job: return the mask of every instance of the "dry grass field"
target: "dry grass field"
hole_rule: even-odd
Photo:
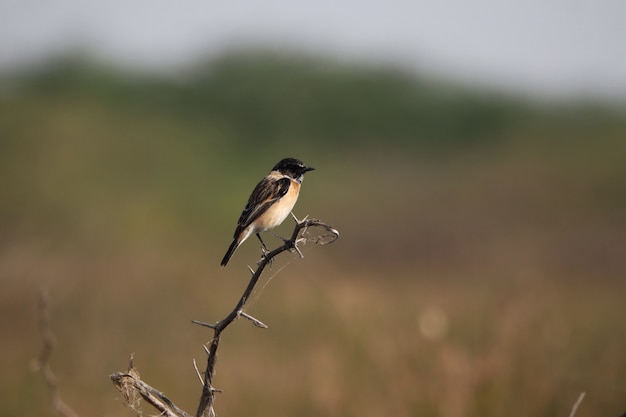
[[[568,416],[580,393],[586,393],[576,416],[594,417],[621,416],[626,409],[626,129],[622,117],[607,116],[599,110],[547,110],[545,116],[512,118],[483,106],[478,120],[502,117],[503,126],[484,123],[474,134],[500,137],[498,141],[452,143],[436,150],[392,137],[411,138],[411,122],[397,129],[393,108],[369,109],[360,84],[342,73],[340,94],[358,94],[346,102],[366,115],[387,114],[391,121],[362,120],[375,134],[361,145],[348,120],[324,119],[327,124],[288,143],[270,125],[247,125],[248,133],[276,134],[277,141],[252,153],[237,125],[242,120],[258,120],[252,104],[239,115],[235,93],[224,115],[211,108],[211,84],[175,106],[150,88],[129,94],[131,104],[119,99],[126,85],[94,81],[96,89],[80,84],[71,88],[34,84],[18,94],[4,93],[0,106],[0,286],[0,398],[0,416],[52,415],[44,382],[28,366],[43,342],[37,319],[37,297],[42,286],[50,293],[51,323],[57,342],[50,364],[59,378],[62,398],[82,416],[131,416],[107,376],[126,369],[131,352],[144,380],[164,392],[182,408],[194,414],[201,389],[191,360],[204,369],[204,347],[213,334],[190,320],[215,321],[228,314],[249,279],[246,265],[255,263],[260,251],[252,238],[235,255],[226,269],[218,268],[237,217],[254,182],[281,157],[293,154],[318,169],[307,176],[295,214],[316,216],[340,230],[341,238],[330,246],[304,245],[304,259],[284,253],[264,276],[246,311],[270,326],[263,331],[240,319],[224,332],[217,365],[218,416],[413,416],[432,417]],[[449,111],[440,101],[431,117],[474,117],[475,102],[463,103]],[[391,99],[404,90],[389,82],[376,88],[381,103],[418,105],[407,98]],[[306,118],[295,100],[292,116]],[[334,84],[314,79],[330,93]],[[289,233],[288,221],[279,231]]]
[[[264,331],[242,319],[224,333],[217,367],[216,386],[224,391],[216,401],[219,415],[431,415],[435,416],[566,415],[581,391],[587,394],[580,411],[588,416],[618,415],[623,407],[626,340],[621,333],[626,323],[623,307],[624,285],[618,282],[569,280],[549,282],[531,276],[503,282],[495,276],[466,278],[421,273],[418,265],[387,268],[351,268],[335,263],[324,252],[334,250],[329,246],[305,250],[305,260],[290,260],[284,270],[278,261],[246,310],[271,326]],[[52,297],[52,323],[58,342],[51,364],[60,378],[63,398],[83,415],[130,415],[106,376],[115,371],[124,371],[131,352],[144,379],[163,391],[182,407],[194,413],[201,387],[192,366],[193,357],[204,367],[202,344],[212,337],[205,329],[190,324],[191,319],[213,321],[226,315],[244,285],[248,272],[235,262],[230,272],[219,271],[212,262],[205,262],[202,254],[134,254],[128,257],[85,254],[78,259],[67,254],[35,253],[26,248],[14,248],[2,258],[5,289],[2,295],[3,321],[2,389],[4,415],[49,415],[46,389],[40,377],[29,372],[28,361],[37,354],[42,337],[37,328],[36,306],[37,288],[45,284]]]

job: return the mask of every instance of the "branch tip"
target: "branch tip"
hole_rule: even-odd
[[[195,359],[193,359],[192,362],[193,362],[193,366],[200,381],[201,385],[204,385],[204,381],[202,376],[197,366],[197,364]]]
[[[212,329],[216,329],[216,325],[205,322],[200,321],[196,320],[191,320],[192,324],[201,325],[199,326],[207,327]]]
[[[574,417],[576,413],[578,408],[583,400],[586,394],[586,392],[581,392],[576,402],[575,402],[573,406],[570,414],[569,417]]]
[[[257,327],[266,329],[269,327],[268,326],[259,320],[248,314],[242,311],[241,310],[240,315],[249,320]]]

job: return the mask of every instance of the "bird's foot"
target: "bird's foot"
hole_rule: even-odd
[[[264,244],[261,249],[262,254],[261,259],[256,263],[259,264],[265,260],[271,268],[272,266],[273,258],[268,257],[268,256],[271,252]]]

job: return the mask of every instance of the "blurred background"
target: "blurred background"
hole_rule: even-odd
[[[129,416],[107,375],[125,369],[131,352],[144,379],[193,414],[202,388],[191,363],[194,357],[204,369],[203,345],[213,334],[189,323],[193,319],[214,322],[232,309],[260,252],[253,239],[240,248],[226,269],[218,267],[252,186],[282,157],[295,156],[318,169],[307,175],[295,215],[318,217],[341,231],[341,238],[332,246],[305,245],[303,261],[293,254],[282,255],[263,279],[247,311],[271,326],[265,331],[239,320],[223,334],[215,385],[222,390],[215,405],[219,415],[567,416],[581,392],[586,392],[579,416],[620,416],[626,409],[626,56],[623,51],[625,3],[563,0],[529,1],[515,5],[488,0],[425,2],[218,2],[17,2],[0,2],[0,362],[0,415],[52,415],[43,381],[28,368],[43,341],[37,318],[37,295],[43,286],[51,295],[52,327],[58,341],[51,364],[60,379],[62,397],[82,415]],[[290,233],[290,219],[278,231]]]

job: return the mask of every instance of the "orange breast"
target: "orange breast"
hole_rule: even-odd
[[[288,191],[281,199],[276,202],[262,215],[258,218],[256,222],[261,230],[268,230],[276,227],[282,223],[292,210],[298,198],[300,187],[300,183],[292,180]]]

